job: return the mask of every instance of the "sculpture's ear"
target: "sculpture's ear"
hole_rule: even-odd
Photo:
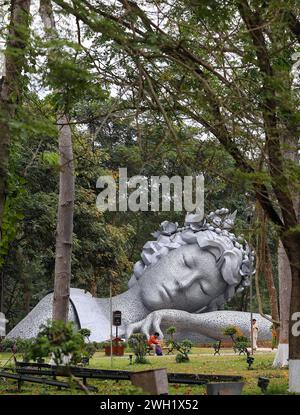
[[[220,241],[206,238],[200,239],[199,237],[198,241],[199,247],[202,249],[207,250],[212,254],[213,254],[216,260],[218,267],[223,258],[224,248],[223,244]]]
[[[223,261],[222,261],[220,269],[223,277],[227,284],[232,285],[236,285],[240,283],[242,277],[241,276],[239,271],[242,259],[242,255],[240,250],[236,249],[228,251],[230,250],[224,252],[223,257]]]
[[[199,238],[198,243],[201,249],[208,250],[212,254],[213,254],[216,260],[217,266],[221,273],[226,283],[230,285],[235,285],[239,284],[241,280],[241,276],[239,271],[242,259],[242,254],[240,250],[235,248],[231,250],[225,250],[223,243],[217,239]]]

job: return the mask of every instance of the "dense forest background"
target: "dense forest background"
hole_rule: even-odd
[[[297,4],[291,1],[280,9],[277,2],[218,1],[147,2],[149,10],[159,21],[156,27],[134,2],[53,2],[57,31],[44,30],[37,1],[31,2],[30,24],[21,21],[17,32],[23,44],[18,52],[24,61],[18,86],[17,111],[9,122],[11,136],[7,185],[0,249],[1,308],[6,314],[11,329],[53,287],[59,175],[58,137],[61,126],[57,121],[57,112],[63,110],[68,116],[73,139],[74,167],[76,175],[71,287],[84,288],[96,296],[108,296],[109,281],[113,282],[113,295],[125,290],[133,268],[145,243],[163,220],[184,222],[185,212],[99,212],[96,208],[96,181],[99,176],[111,174],[117,179],[119,167],[128,167],[128,175],[196,175],[203,172],[205,178],[205,213],[223,206],[237,211],[236,234],[244,233],[260,257],[254,290],[253,308],[257,310],[260,302],[265,313],[271,313],[270,292],[267,288],[262,262],[274,276],[275,287],[278,291],[277,252],[279,229],[258,211],[256,200],[267,192],[270,213],[278,220],[280,206],[277,202],[276,186],[280,186],[269,171],[262,107],[267,107],[268,90],[278,89],[278,128],[284,137],[292,130],[292,140],[296,139],[298,83],[290,79],[293,53],[296,49],[297,25],[294,32],[291,21],[281,18],[280,11],[297,15]],[[249,26],[259,23],[260,18],[264,23],[262,29],[268,42],[265,49],[275,74],[269,84],[256,51],[257,45],[252,43]],[[295,193],[299,192],[299,170],[286,161],[284,165],[286,177],[285,187],[295,184]],[[250,310],[249,289],[234,298],[226,307],[237,310]],[[3,1],[1,38],[5,39],[9,25],[10,10],[18,3]],[[271,263],[265,261],[265,249],[270,253]],[[256,16],[258,20],[247,19],[247,12],[250,17]],[[262,247],[262,234],[267,236]],[[43,1],[45,7],[52,2]]]
[[[201,139],[201,131],[194,127],[182,128],[182,142],[179,148],[180,153],[174,151],[168,132],[161,121],[139,125],[140,134],[143,138],[143,146],[137,143],[137,130],[132,116],[123,111],[118,116],[100,117],[89,122],[84,129],[73,126],[76,184],[71,286],[86,289],[96,296],[109,296],[109,281],[113,281],[113,295],[125,291],[134,264],[139,258],[142,247],[164,219],[184,223],[185,212],[99,212],[96,208],[96,182],[99,176],[110,174],[117,178],[119,167],[128,167],[128,176],[142,174],[148,177],[152,175],[166,175],[170,176],[205,173],[205,213],[226,205],[231,211],[238,210],[235,232],[247,235],[255,248],[256,238],[255,218],[249,223],[250,212],[246,188],[234,179],[234,163],[215,139]],[[43,296],[53,288],[55,252],[55,238],[58,192],[58,180],[59,172],[57,142],[57,131],[50,113],[55,111],[49,97],[41,99],[36,94],[30,93],[24,109],[21,131],[18,124],[18,139],[13,143],[10,158],[12,169],[10,176],[9,215],[7,213],[7,245],[2,244],[1,257],[2,261],[1,272],[3,306],[11,328],[24,317]],[[226,305],[228,309],[249,311],[249,288]],[[265,313],[270,313],[269,299],[263,275],[259,280]],[[270,230],[273,267],[276,275],[276,239]],[[83,117],[91,110],[78,104],[77,117]],[[99,100],[99,106],[103,107],[108,97]],[[45,126],[44,113],[48,113],[48,122]],[[257,309],[256,296],[254,290],[254,308]],[[98,105],[96,99],[92,105]]]

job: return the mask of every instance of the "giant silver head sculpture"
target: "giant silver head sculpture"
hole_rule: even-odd
[[[236,325],[243,328],[243,333],[247,336],[250,317],[248,313],[232,311],[218,311],[238,292],[248,285],[250,275],[254,272],[253,267],[254,256],[243,236],[236,237],[231,231],[234,224],[236,212],[231,215],[227,209],[223,208],[212,212],[203,219],[196,214],[187,214],[184,226],[166,221],[162,223],[159,231],[152,234],[155,239],[146,243],[143,248],[140,261],[135,264],[133,274],[129,282],[129,290],[113,298],[113,309],[122,310],[123,334],[129,336],[131,332],[142,331],[148,335],[154,330],[158,331],[173,324],[178,328],[177,334],[183,338],[194,336],[197,342],[202,335],[204,340],[222,338],[225,326]],[[93,341],[107,340],[110,334],[109,316],[110,300],[105,298],[96,298],[80,289],[71,289],[70,295],[71,301],[69,318],[81,327],[90,328]],[[29,338],[37,335],[40,324],[45,323],[52,315],[53,294],[48,294],[37,305],[8,335],[9,338]],[[269,321],[256,314],[260,327],[260,336],[270,339]]]
[[[145,244],[141,254],[141,260],[134,265],[134,272],[129,282],[129,288],[139,285],[142,302],[149,311],[163,309],[176,309],[196,313],[218,310],[238,292],[242,291],[244,287],[249,285],[249,278],[252,271],[254,257],[242,235],[237,237],[230,231],[234,224],[236,212],[230,215],[228,209],[223,208],[210,213],[202,221],[198,214],[187,214],[184,227],[179,228],[177,223],[163,222],[159,231],[152,234],[156,239]]]

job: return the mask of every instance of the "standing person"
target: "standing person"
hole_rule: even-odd
[[[257,321],[258,320],[254,319],[252,321],[252,329],[253,345],[253,350],[257,350],[258,331]]]
[[[154,349],[156,355],[162,356],[162,349],[160,343],[158,339],[159,335],[160,334],[156,332],[152,335],[151,335],[148,341],[148,345]]]

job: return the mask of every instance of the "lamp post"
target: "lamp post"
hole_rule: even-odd
[[[113,326],[112,303],[112,284],[110,280],[110,358],[111,368],[113,365],[113,343],[112,345],[113,337]]]
[[[250,260],[250,300],[250,329],[251,347],[251,352],[252,356],[254,354],[253,343],[253,331],[252,327],[253,323],[253,277],[252,272],[253,274],[252,265],[252,260]],[[250,253],[251,252],[251,248],[249,244]]]
[[[250,286],[250,334],[251,348],[251,352],[252,356],[254,354],[253,341],[253,331],[252,327],[253,323],[253,270],[252,255],[253,249],[252,251],[251,240],[253,228],[253,222],[252,224],[253,215],[255,208],[254,204],[249,208],[247,219],[249,226],[248,230],[249,230],[249,239],[248,243],[249,249],[249,254]]]

